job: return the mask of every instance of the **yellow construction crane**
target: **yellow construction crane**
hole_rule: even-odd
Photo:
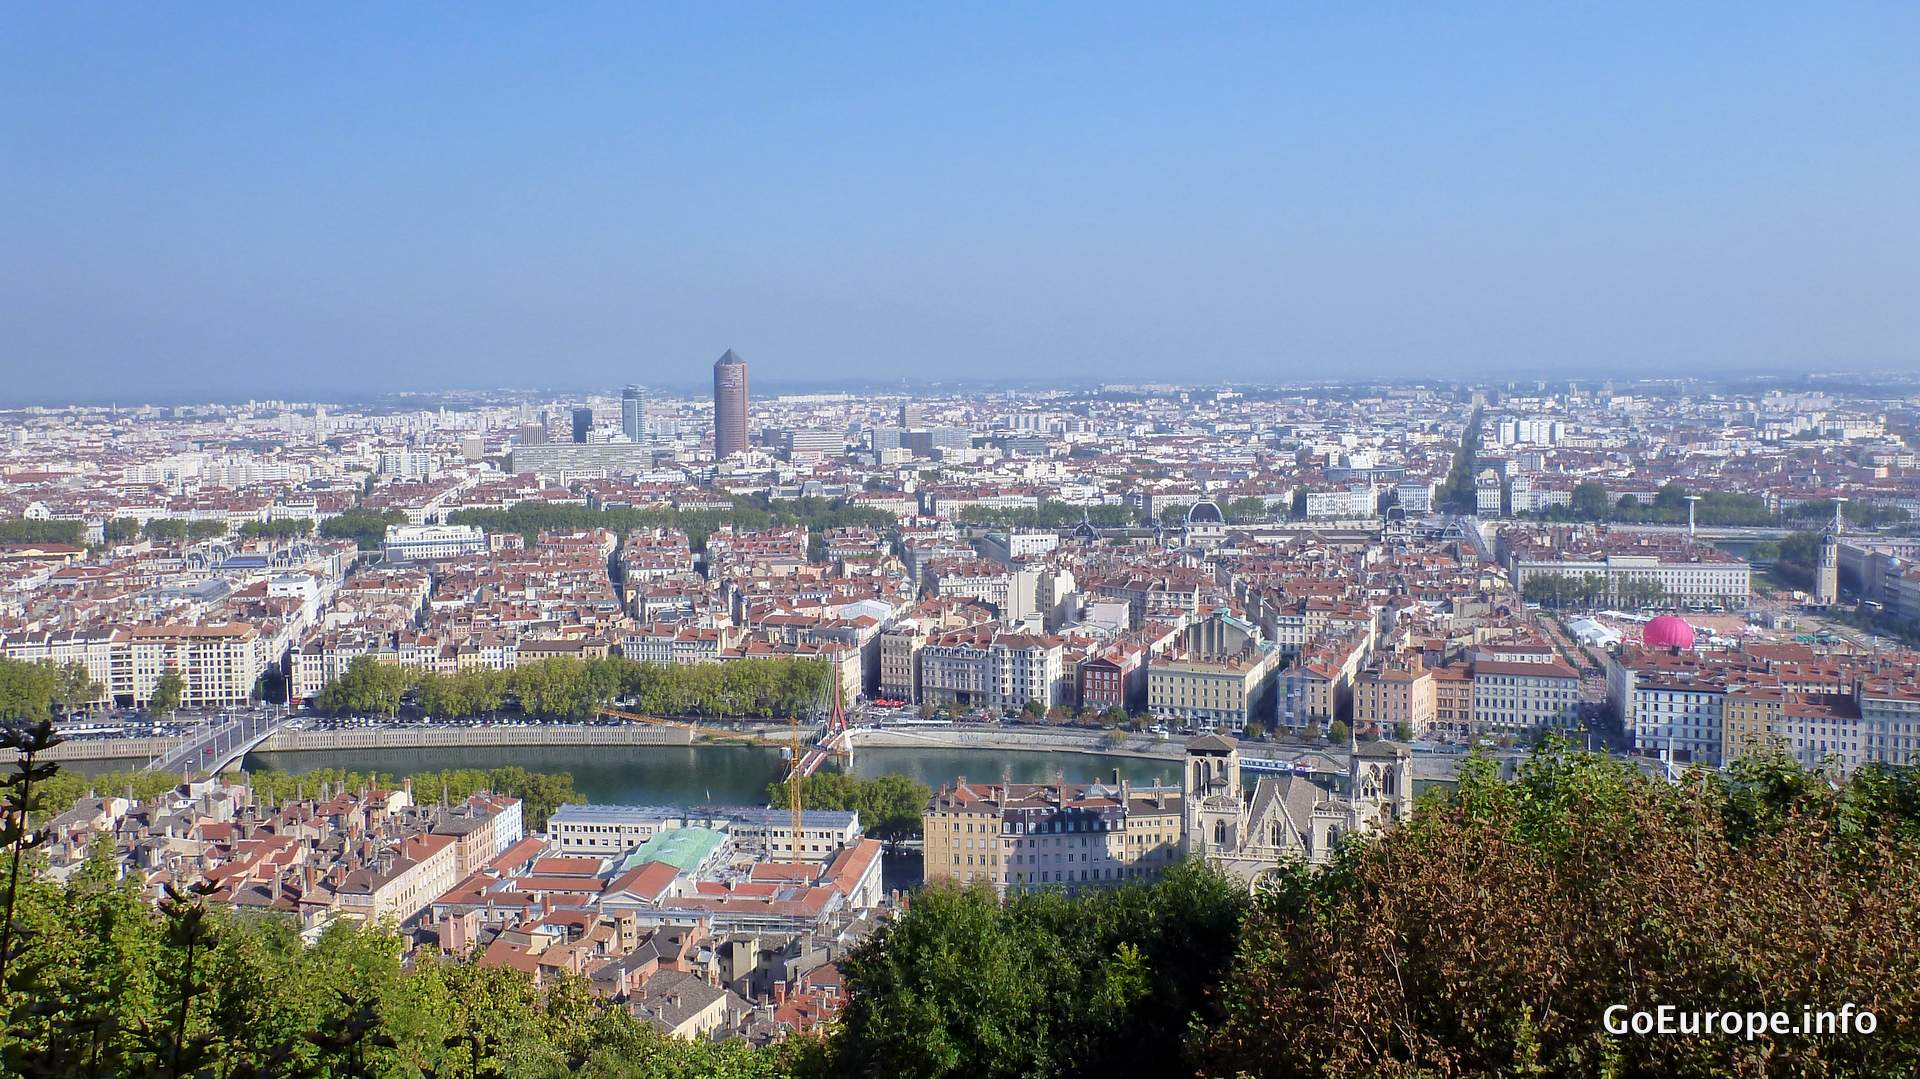
[[[798,714],[797,709],[790,714],[789,747],[790,763],[788,780],[792,830],[792,863],[796,865],[804,864],[802,856],[803,812],[802,786],[804,778],[801,772],[803,759],[800,746]]]
[[[801,748],[798,711],[790,714],[789,746],[790,766],[788,783],[792,825],[792,864],[804,864],[801,845],[804,825],[802,787],[805,777],[802,770],[804,759]],[[829,664],[827,669],[831,686],[832,701],[827,723],[829,735],[844,724],[844,713],[841,698],[841,686],[837,671]]]

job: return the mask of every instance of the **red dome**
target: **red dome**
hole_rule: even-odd
[[[1689,623],[1675,615],[1663,615],[1654,618],[1647,623],[1643,631],[1643,643],[1652,648],[1668,648],[1691,649],[1695,641],[1695,631]]]

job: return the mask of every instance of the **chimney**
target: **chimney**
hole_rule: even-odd
[[[785,981],[776,981],[773,985],[774,1005],[778,1007],[785,1004],[787,990]]]

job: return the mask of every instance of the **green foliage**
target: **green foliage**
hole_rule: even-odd
[[[164,716],[178,709],[184,700],[185,680],[177,671],[169,669],[161,674],[157,680],[148,705],[150,712],[157,716]]]
[[[583,802],[570,773],[531,772],[517,765],[488,768],[457,768],[438,771],[360,773],[327,767],[297,774],[266,769],[246,775],[256,798],[276,803],[293,799],[302,793],[314,797],[324,785],[336,790],[397,789],[411,779],[414,802],[435,805],[444,797],[450,805],[477,793],[488,792],[521,798],[524,826],[531,831],[543,831],[550,815],[560,804]]]
[[[354,658],[346,672],[316,693],[310,703],[322,713],[394,715],[409,698],[430,715],[449,719],[491,714],[511,703],[528,715],[585,718],[624,699],[639,711],[659,715],[701,715],[766,718],[812,712],[826,695],[829,673],[824,661],[795,658],[744,659],[712,664],[654,664],[614,657],[581,660],[563,656],[526,663],[504,672],[474,669],[445,674],[404,667],[365,656]]]
[[[1605,519],[1611,508],[1605,488],[1596,481],[1583,481],[1575,485],[1570,494],[1570,509],[1576,515],[1585,519],[1594,520]]]
[[[540,989],[522,972],[451,959],[403,960],[403,940],[388,928],[332,927],[312,947],[302,946],[292,920],[225,909],[188,889],[176,889],[157,912],[105,857],[90,858],[65,886],[21,876],[19,914],[26,946],[8,981],[11,1007],[3,1050],[7,1074],[78,1076],[221,1076],[513,1077],[604,1079],[713,1076],[764,1079],[793,1075],[810,1043],[770,1049],[677,1041],[592,996],[579,979],[552,976]]]
[[[1861,501],[1844,502],[1844,518],[1849,524],[1860,527],[1875,528],[1905,523],[1912,518],[1907,510],[1892,506],[1883,506]],[[1830,499],[1822,499],[1800,504],[1788,510],[1786,516],[1790,519],[1830,522],[1833,516],[1834,502]]]
[[[1159,882],[1085,892],[1074,899],[1057,890],[1018,895],[1002,903],[984,886],[965,891],[937,884],[918,895],[907,913],[841,962],[852,999],[830,1044],[832,1074],[893,1079],[955,1075],[982,1077],[1157,1075],[1191,1074],[1181,1055],[1187,1025],[1211,1014],[1210,996],[1231,959],[1229,947],[1245,911],[1244,890],[1198,865],[1181,865]]]
[[[608,528],[618,536],[639,528],[674,528],[685,532],[694,551],[704,551],[707,536],[719,528],[760,529],[805,525],[813,535],[831,528],[858,526],[884,530],[897,520],[892,514],[870,508],[840,506],[821,498],[769,501],[763,498],[736,497],[728,510],[694,510],[614,508],[597,510],[575,505],[545,505],[526,501],[504,510],[465,509],[449,515],[449,523],[480,526],[490,532],[520,532],[531,543],[541,532]]]
[[[191,520],[175,518],[153,518],[141,525],[141,533],[151,540],[158,542],[202,541],[226,536],[229,530],[226,522],[221,520]]]
[[[379,550],[389,526],[408,524],[407,514],[398,510],[372,510],[357,508],[344,511],[327,518],[319,524],[319,536],[330,539],[352,539],[362,551]]]
[[[922,815],[932,793],[928,785],[902,775],[893,774],[869,778],[836,772],[821,772],[804,778],[801,790],[803,808],[857,811],[864,831],[871,836],[888,841],[919,837],[922,833]],[[770,806],[783,807],[790,804],[790,781],[782,780],[769,785],[767,798]]]
[[[1698,494],[1700,498],[1695,511],[1695,522],[1702,527],[1760,527],[1779,524],[1780,518],[1760,496],[1741,493],[1710,491],[1691,491],[1675,483],[1662,486],[1651,504],[1644,504],[1634,495],[1626,495],[1610,506],[1605,505],[1604,491],[1589,481],[1575,487],[1571,506],[1555,506],[1528,513],[1534,519],[1550,521],[1606,521],[1625,523],[1680,525],[1687,522],[1687,494]],[[1599,491],[1599,498],[1592,492],[1582,493],[1589,486]]]
[[[0,544],[63,544],[77,547],[83,544],[86,532],[85,522],[62,520],[38,520],[23,518],[0,519]]]
[[[1049,500],[1037,507],[997,508],[982,506],[965,506],[958,512],[957,521],[964,524],[1007,529],[1059,529],[1079,524],[1084,517],[1096,527],[1107,528],[1126,527],[1141,524],[1141,516],[1134,508],[1121,505],[1099,505],[1085,507]]]
[[[0,657],[0,721],[36,720],[62,714],[90,704],[99,696],[101,688],[90,676],[86,667],[77,662],[62,665],[47,661],[23,661]]]
[[[108,520],[103,529],[104,540],[110,544],[120,544],[132,542],[138,538],[140,533],[140,523],[132,518],[119,517]]]
[[[1696,771],[1674,785],[1646,777],[1625,761],[1570,750],[1557,738],[1546,740],[1510,782],[1479,756],[1464,763],[1456,794],[1428,797],[1411,823],[1367,844],[1349,845],[1326,871],[1290,874],[1264,893],[1239,942],[1239,958],[1223,985],[1227,1020],[1194,1035],[1203,1074],[1552,1075],[1881,1075],[1899,1073],[1920,1051],[1920,1034],[1906,1019],[1920,1002],[1920,979],[1911,962],[1920,889],[1916,785],[1910,776],[1870,769],[1845,785],[1776,756],[1741,763],[1727,777]],[[1868,1000],[1883,1019],[1873,1038],[1609,1037],[1600,1022],[1606,1007],[1802,1011]]]
[[[1477,510],[1476,474],[1478,457],[1483,437],[1483,408],[1475,407],[1464,429],[1461,440],[1452,459],[1448,476],[1436,495],[1436,506],[1456,512],[1472,513]],[[1305,512],[1303,507],[1297,512]]]
[[[245,538],[260,538],[264,537],[282,539],[309,536],[313,530],[313,520],[305,518],[286,518],[282,517],[263,521],[251,521],[241,525],[240,534]]]
[[[1229,521],[1240,522],[1255,522],[1268,520],[1272,515],[1266,499],[1254,496],[1233,499],[1221,509]]]

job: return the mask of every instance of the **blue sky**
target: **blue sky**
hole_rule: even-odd
[[[1920,368],[1920,5],[955,5],[405,5],[37,4],[0,2],[0,398],[48,400],[693,381],[728,346],[749,359],[757,383],[953,377],[1279,380],[1322,376]]]

